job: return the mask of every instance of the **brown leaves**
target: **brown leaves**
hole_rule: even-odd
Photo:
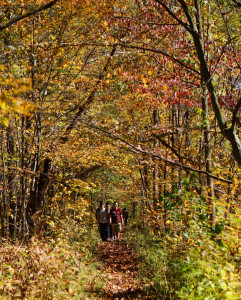
[[[70,248],[67,243],[60,241],[52,247],[45,242],[39,242],[36,238],[32,238],[31,242],[27,245],[0,244],[0,272],[1,276],[0,283],[0,297],[19,299],[59,299],[62,297],[65,299],[72,299],[80,295],[83,299],[87,299],[84,295],[85,291],[85,284],[93,275],[88,271],[89,265],[84,266],[81,260],[80,253]]]
[[[138,270],[136,258],[131,249],[126,243],[122,242],[113,242],[109,243],[101,243],[98,248],[98,253],[99,257],[104,263],[105,269],[105,273],[101,276],[108,280],[104,288],[105,296],[101,299],[144,299],[143,291],[142,288],[144,284],[138,278]],[[145,299],[151,299],[150,297]]]

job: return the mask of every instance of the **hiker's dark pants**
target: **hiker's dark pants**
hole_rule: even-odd
[[[100,234],[101,236],[102,241],[107,241],[108,233],[108,229],[109,227],[107,223],[99,223]]]
[[[108,225],[108,238],[111,239],[112,239],[113,235],[112,234],[112,227]]]

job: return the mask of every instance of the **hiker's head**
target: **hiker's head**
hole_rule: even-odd
[[[106,208],[109,209],[110,209],[110,203],[108,202],[106,202]]]
[[[100,201],[100,207],[103,207],[104,206],[104,202],[102,201]]]
[[[118,202],[115,201],[113,205],[114,208],[118,208]]]

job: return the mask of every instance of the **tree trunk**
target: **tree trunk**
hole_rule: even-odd
[[[6,131],[7,135],[7,152],[9,156],[8,163],[8,190],[9,206],[10,210],[9,217],[9,234],[11,238],[15,239],[16,237],[16,223],[17,205],[17,201],[15,189],[15,180],[14,161],[13,159],[15,152],[14,134],[13,123],[11,120]]]
[[[153,179],[153,201],[154,209],[156,209],[158,200],[158,165],[156,161],[154,159],[153,164],[154,162]],[[153,122],[154,126],[157,125],[158,121],[158,111],[155,109],[153,112]],[[153,145],[154,150],[157,146],[158,141],[154,136]]]

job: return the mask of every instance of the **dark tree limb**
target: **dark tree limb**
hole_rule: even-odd
[[[174,161],[163,157],[160,155],[150,152],[144,150],[139,147],[132,144],[120,137],[113,134],[102,128],[93,125],[81,119],[78,121],[84,124],[91,129],[97,130],[101,132],[105,135],[114,140],[117,140],[121,142],[128,147],[129,150],[134,153],[137,153],[151,157],[154,159],[160,160],[165,162],[170,165],[183,169],[194,172],[207,175],[216,180],[230,184],[234,183],[230,180],[224,179],[207,172],[207,171],[203,170],[195,169],[191,167]]]
[[[233,2],[235,7],[240,8],[241,8],[241,1],[239,0],[232,0],[232,2]]]
[[[81,171],[76,173],[76,174],[73,175],[68,177],[70,179],[76,178],[79,179],[84,179],[88,177],[89,175],[98,170],[103,167],[99,165],[94,165],[96,166],[92,166]]]
[[[188,24],[183,21],[176,16],[174,12],[171,12],[173,11],[169,8],[168,7],[164,2],[159,0],[154,0],[163,7],[168,13],[170,15],[181,25],[188,31],[191,32],[192,30],[193,29],[189,27]]]
[[[32,10],[25,14],[17,17],[13,19],[7,23],[3,25],[0,26],[0,31],[2,31],[7,28],[23,19],[27,18],[40,12],[49,8],[50,8],[58,2],[60,0],[54,0],[47,4],[45,4],[36,9]]]
[[[172,151],[179,159],[184,159],[189,161],[193,163],[195,163],[194,161],[189,158],[183,156],[173,147],[163,139],[162,139],[160,135],[155,134],[151,134],[159,141],[160,141],[161,144]]]
[[[132,45],[125,44],[121,43],[119,43],[116,45],[126,48],[135,49],[139,50],[152,52],[154,53],[161,54],[166,57],[173,61],[174,62],[199,75],[200,75],[200,72],[197,70],[187,65],[180,60],[163,51],[160,49],[151,48],[143,47]]]
[[[241,106],[241,98],[240,98],[234,110],[233,115],[232,122],[232,126],[231,127],[233,131],[236,125],[237,119],[237,115],[239,110]]]

